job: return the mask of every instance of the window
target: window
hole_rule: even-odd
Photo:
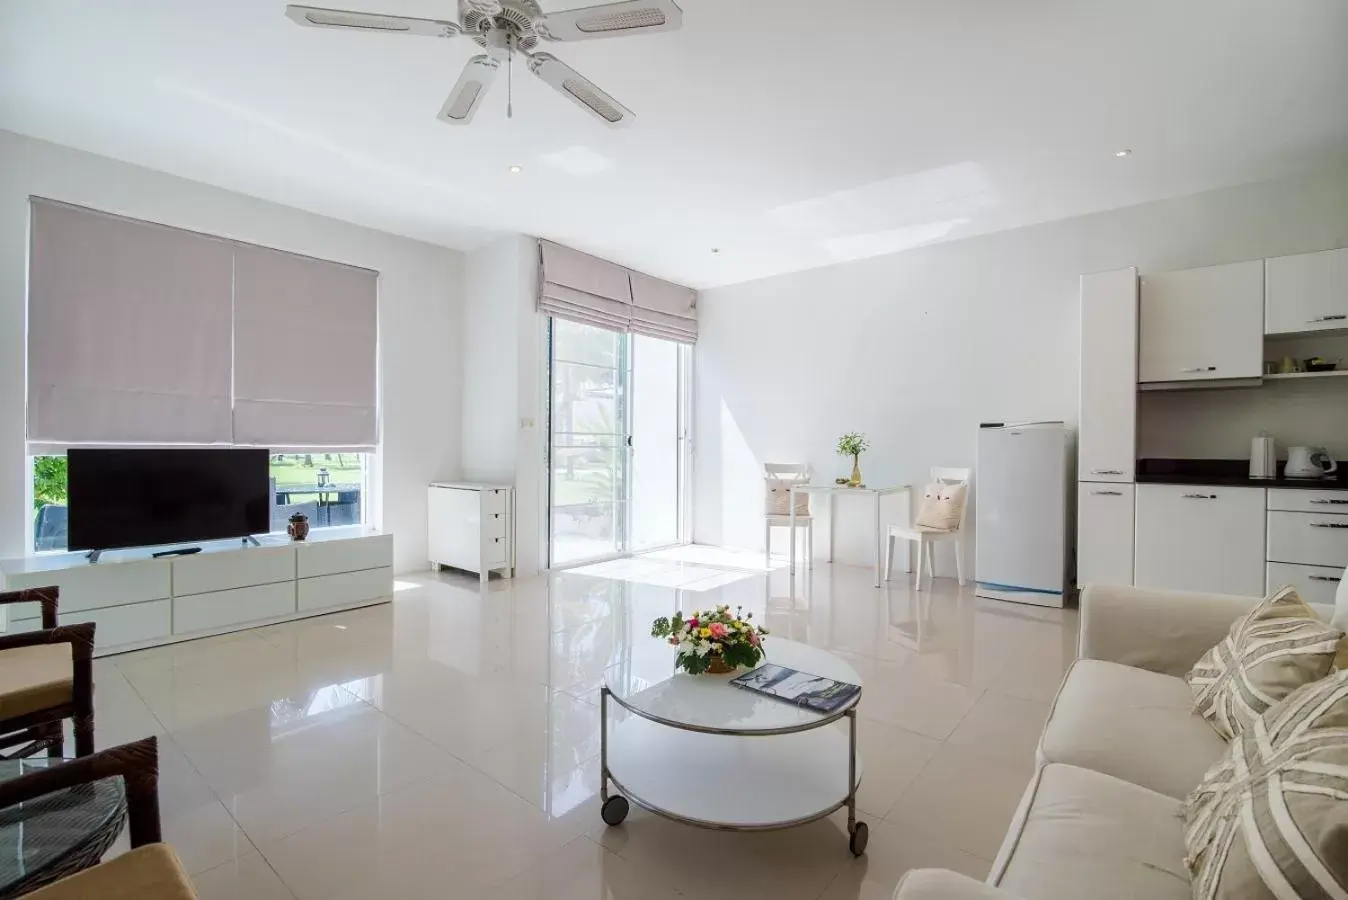
[[[365,522],[369,454],[362,453],[317,451],[297,454],[273,454],[269,468],[274,487],[270,519],[272,533],[284,533],[290,516],[298,512],[308,516],[312,529],[357,524]],[[62,455],[31,456],[33,482],[33,551],[65,551],[67,530],[67,458]]]

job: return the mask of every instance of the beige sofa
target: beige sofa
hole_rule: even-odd
[[[1257,603],[1257,598],[1091,586],[1082,594],[1079,656],[1060,686],[1039,744],[1037,770],[1022,799],[985,884],[946,870],[914,870],[900,881],[895,900],[969,900],[1003,898],[1030,900],[1081,900],[1085,898],[1187,900],[1192,896],[1182,835],[1181,801],[1227,745],[1192,708],[1192,696],[1183,676],[1199,657],[1222,638],[1233,622]],[[1334,610],[1320,609],[1327,621]]]

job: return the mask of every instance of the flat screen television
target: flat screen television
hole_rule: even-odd
[[[73,550],[100,550],[243,537],[270,531],[269,452],[264,449],[73,449],[68,450],[68,549]]]

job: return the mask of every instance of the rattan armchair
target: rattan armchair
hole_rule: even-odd
[[[92,658],[96,625],[89,623],[61,626],[57,622],[59,592],[56,586],[0,593],[0,604],[37,603],[41,606],[42,630],[0,636],[0,758],[27,757],[45,748],[52,757],[62,756],[64,719],[73,720],[76,757],[94,753],[94,724]]]
[[[127,820],[131,850],[109,861],[73,871],[46,873],[55,879],[24,897],[34,900],[192,900],[196,897],[189,879],[171,848],[161,842],[161,828],[158,801],[158,772],[157,739],[151,737],[25,774],[13,780],[0,783],[0,809],[36,800],[44,795],[120,775],[125,786]]]

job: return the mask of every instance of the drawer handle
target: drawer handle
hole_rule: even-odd
[[[1202,500],[1218,499],[1218,495],[1214,494],[1187,493],[1181,496],[1186,499],[1204,499]]]
[[[1200,366],[1201,367],[1195,367],[1185,368],[1180,371],[1183,373],[1195,373],[1216,371],[1218,367],[1212,366],[1208,366],[1204,367]]]
[[[1320,575],[1308,575],[1309,580],[1316,581],[1336,583],[1341,582],[1341,577],[1336,577]]]
[[[1340,321],[1348,319],[1348,315],[1344,314],[1331,314],[1314,318],[1306,321],[1306,324],[1314,324],[1332,321]]]
[[[1348,529],[1348,523],[1335,523],[1314,522],[1309,523],[1311,527],[1332,528],[1337,529]]]
[[[1111,469],[1092,469],[1090,474],[1107,475],[1122,475],[1125,473],[1121,470]]]
[[[1329,504],[1336,505],[1348,505],[1348,499],[1340,499],[1319,498],[1315,499],[1311,499],[1309,503],[1314,504],[1325,505]]]
[[[1092,495],[1099,496],[1122,496],[1122,492],[1111,490],[1098,490],[1096,491],[1091,491]]]

